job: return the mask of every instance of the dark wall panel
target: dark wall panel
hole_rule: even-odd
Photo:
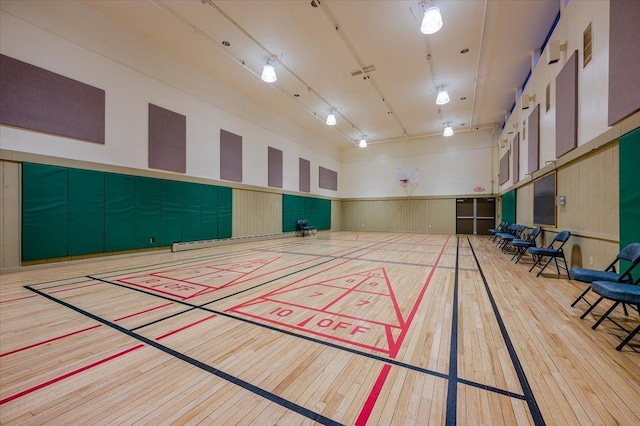
[[[220,167],[221,179],[239,182],[242,182],[243,163],[242,162],[242,136],[220,129]]]
[[[22,195],[22,260],[26,261],[45,258],[63,257],[67,255],[67,209],[68,177],[67,168],[24,163],[23,168]]]
[[[520,151],[520,133],[518,132],[514,138],[512,143],[513,155],[512,162],[513,160],[513,184],[517,183],[519,180],[519,173]]]
[[[516,190],[512,190],[502,195],[501,200],[501,209],[502,221],[510,223],[516,223],[516,200]]]
[[[331,170],[320,166],[319,169],[319,187],[322,188],[337,191],[338,187],[338,181],[337,172]]]
[[[268,186],[270,187],[283,188],[283,153],[282,151],[272,147],[268,147]]]
[[[101,172],[69,168],[68,173],[68,256],[105,252],[105,174]]]
[[[507,150],[500,160],[499,183],[501,185],[505,183],[509,180],[509,150]]]
[[[0,54],[0,124],[4,124],[81,140],[105,144],[105,93],[106,91]]]
[[[105,176],[105,251],[116,251],[129,250],[135,248],[135,177],[126,175],[106,173]]]
[[[299,192],[310,192],[310,161],[299,157]]]
[[[205,240],[216,239],[218,235],[218,187],[210,185],[202,185],[201,198],[201,211],[200,240]]]
[[[528,126],[529,130],[528,135],[528,150],[527,173],[531,174],[539,169],[539,158],[540,136],[540,130],[539,126],[540,120],[540,104],[537,104],[528,118]]]
[[[200,240],[201,212],[202,185],[194,183],[183,183],[183,205],[182,216],[183,220],[182,227],[182,231],[183,241],[195,241]]]
[[[534,182],[534,225],[545,225],[556,226],[556,173],[553,172],[540,178]]]
[[[640,19],[640,2],[628,0],[610,0],[609,46],[609,82],[608,105],[608,124],[611,126],[640,109],[640,47],[640,32],[637,27]]]
[[[149,121],[148,125],[149,129],[148,154],[149,167],[155,169],[184,173],[186,172],[186,116],[171,111],[149,103]]]
[[[567,61],[563,68],[556,77],[556,159],[560,157],[573,149],[577,146],[578,114],[578,86],[577,71],[578,67],[577,63],[578,55],[576,50]]]
[[[143,248],[159,246],[160,232],[161,204],[161,181],[157,179],[142,177],[135,177],[135,239],[134,244],[135,248]]]
[[[283,197],[283,214],[282,218],[283,232],[292,232],[296,230],[296,226],[297,220],[303,219],[307,219],[310,225],[314,226],[319,230],[329,230],[331,227],[331,200],[322,199],[284,194]]]
[[[175,181],[161,180],[161,199],[160,222],[160,233],[159,246],[167,246],[182,240],[182,211],[183,183]]]
[[[620,249],[633,242],[640,242],[640,181],[638,178],[638,166],[640,163],[640,129],[637,129],[632,132],[620,138],[619,145],[619,204],[620,226]]]
[[[233,192],[232,188],[226,187],[218,187],[218,233],[217,238],[232,238],[232,220],[233,198]]]

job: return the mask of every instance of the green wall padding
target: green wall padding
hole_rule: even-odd
[[[78,169],[68,169],[68,256],[75,255],[104,252],[105,248],[105,173]]]
[[[161,190],[161,181],[157,179],[142,177],[135,177],[135,241],[134,245],[136,249],[159,246],[160,228]]]
[[[512,190],[502,195],[502,207],[501,205],[502,213],[502,221],[512,223],[516,223],[516,191]]]
[[[183,220],[182,227],[182,231],[183,241],[196,241],[200,239],[201,213],[201,185],[193,183],[183,183],[183,201],[182,216]]]
[[[217,238],[232,238],[232,211],[233,205],[232,201],[233,193],[232,188],[228,187],[218,187],[218,219]],[[251,213],[247,212],[245,213],[249,214]]]
[[[134,248],[135,235],[135,212],[134,208],[135,202],[135,177],[126,175],[105,173],[105,220],[104,224],[105,240],[105,251],[116,251],[129,250]]]
[[[640,169],[640,128],[621,137],[619,141],[619,209],[620,231],[620,247],[621,249],[633,242],[640,242],[640,178],[637,176]]]
[[[218,234],[218,187],[215,186],[203,185],[201,193],[201,209],[200,236],[199,240],[207,240],[216,239]]]
[[[24,163],[22,167],[23,176],[22,187],[22,260],[25,261],[66,256],[68,243],[67,232],[67,197],[68,185],[66,168],[53,166],[45,166],[34,164]]]
[[[297,220],[302,219],[307,219],[310,225],[314,226],[319,230],[329,230],[331,227],[331,200],[283,194],[283,232],[295,232]]]
[[[182,241],[182,211],[183,189],[183,183],[175,181],[161,180],[161,198],[160,221],[160,233],[159,246],[168,246],[176,242]]]

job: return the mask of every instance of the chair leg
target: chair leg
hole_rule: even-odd
[[[624,346],[628,343],[629,343],[632,338],[639,332],[640,332],[640,325],[638,325],[621,343],[621,344],[616,347],[617,352],[618,351],[621,351]]]
[[[605,314],[601,316],[599,320],[591,327],[594,331],[602,321],[621,303],[618,301],[616,301],[609,309]]]
[[[591,290],[591,285],[589,285],[587,289],[571,304],[571,307],[574,307],[580,299],[583,299],[586,294]]]
[[[532,255],[534,262],[532,266],[529,271],[530,273],[538,263],[541,263],[542,256],[535,257],[537,256],[533,255]]]
[[[537,277],[541,276],[540,275],[544,270],[550,263],[551,261],[555,259],[555,257],[550,257],[548,261],[547,262],[538,273],[536,276]]]
[[[597,301],[592,304],[580,317],[580,319],[584,319],[604,298],[602,297],[600,297]]]

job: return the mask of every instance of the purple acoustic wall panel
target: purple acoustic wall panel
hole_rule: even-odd
[[[299,157],[299,192],[310,192],[310,161]]]
[[[528,151],[527,174],[531,174],[539,169],[539,150],[540,140],[539,136],[540,134],[539,130],[540,114],[540,104],[538,104],[531,113],[528,118],[528,126],[529,130],[528,139]]]
[[[320,166],[319,169],[319,187],[322,188],[337,191],[337,172],[325,168]]]
[[[283,153],[282,151],[272,147],[268,147],[268,186],[270,187],[283,188]]]
[[[220,174],[221,179],[239,182],[242,182],[242,136],[237,135],[221,129],[220,132]]]
[[[105,144],[105,91],[4,55],[0,55],[0,124],[8,125],[101,144]]]
[[[520,149],[520,133],[518,132],[513,140],[512,146],[513,158],[512,157],[513,165],[512,169],[513,171],[513,184],[517,183],[519,180],[519,165],[520,157],[519,153]]]
[[[609,82],[608,105],[608,124],[611,126],[640,109],[640,33],[639,29],[640,11],[640,1],[634,0],[610,0],[609,48]]]
[[[508,149],[500,160],[499,183],[501,185],[505,183],[509,180],[509,151]]]
[[[186,116],[171,111],[149,103],[149,131],[148,158],[149,168],[184,173],[186,172]]]
[[[578,56],[577,51],[573,52],[562,69],[556,77],[556,158],[559,158],[576,147],[577,143],[578,105],[578,95],[577,62]]]

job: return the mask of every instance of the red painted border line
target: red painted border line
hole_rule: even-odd
[[[209,316],[199,320],[195,322],[182,327],[165,334],[157,337],[156,338],[155,340],[160,340],[179,332],[189,328],[205,321],[212,318],[218,316],[214,314],[214,315]]]
[[[30,298],[37,297],[37,295],[29,295],[31,296],[26,296],[13,299],[11,299],[0,301],[0,303],[6,303],[21,300]]]
[[[13,400],[28,394],[75,375],[99,365],[121,356],[145,346],[140,344],[135,346],[88,365],[72,371],[60,376],[40,384],[27,389],[3,399],[0,401],[0,405],[2,405]]]
[[[56,337],[37,343],[17,349],[11,351],[6,353],[0,354],[0,357],[6,356],[14,353],[19,352],[35,347],[49,343],[67,337],[97,328],[101,326],[100,324],[89,327],[69,333]]]
[[[170,302],[165,304],[145,310],[135,313],[122,317],[112,320],[115,322],[119,321],[149,312],[174,304],[172,303],[174,302]]]
[[[87,287],[105,284],[101,282],[95,282],[95,283],[74,287],[57,290],[49,292],[48,294],[50,294],[68,291],[74,290]]]
[[[146,286],[118,279],[116,281],[129,286],[139,287],[152,292],[163,294],[174,297],[181,300],[185,300],[189,297],[187,296],[183,296],[176,294],[160,290],[154,287]]]
[[[355,423],[355,426],[366,425],[367,421],[371,414],[385,382],[391,367],[391,364],[385,364],[382,369],[376,381],[374,386],[365,403]]]

